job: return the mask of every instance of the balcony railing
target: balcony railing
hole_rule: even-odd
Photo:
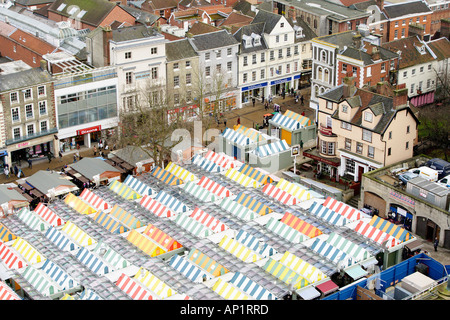
[[[23,142],[29,140],[48,135],[57,133],[58,131],[58,127],[57,129],[56,127],[49,130],[45,130],[29,135],[22,136],[15,138],[6,140],[6,145],[9,145]]]

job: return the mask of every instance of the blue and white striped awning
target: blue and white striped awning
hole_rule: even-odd
[[[115,270],[104,261],[86,248],[82,247],[80,251],[77,252],[76,258],[82,263],[86,266],[97,275],[104,275],[110,272],[114,271]]]
[[[226,139],[230,141],[239,145],[244,146],[249,144],[254,143],[254,141],[245,135],[234,130],[229,128],[225,128],[225,131],[220,134]]]
[[[336,212],[328,208],[317,202],[314,202],[309,209],[309,212],[330,223],[331,224],[339,226],[343,226],[347,224],[352,221],[347,219],[343,216]]]
[[[339,266],[346,267],[352,265],[353,261],[351,257],[341,250],[335,247],[328,243],[324,239],[316,238],[314,242],[310,247],[313,251],[326,258],[326,259]]]
[[[259,146],[252,151],[253,153],[259,157],[264,157],[278,153],[288,150],[290,150],[290,146],[287,144],[285,140],[282,140],[271,143],[264,145]]]
[[[236,272],[233,277],[229,282],[241,290],[245,293],[251,296],[257,300],[275,300],[278,298],[274,294],[269,291],[243,274]]]
[[[59,248],[64,251],[72,251],[78,249],[80,246],[73,241],[64,233],[63,233],[54,227],[51,227],[46,231],[45,236]]]
[[[276,254],[277,252],[274,248],[267,244],[261,244],[259,239],[247,232],[241,229],[238,233],[236,237],[236,240],[243,244],[245,246],[254,251],[260,255],[264,257],[267,257]]]
[[[203,282],[204,280],[208,280],[212,279],[212,275],[203,270],[188,260],[178,255],[174,255],[169,263],[170,266],[185,276],[185,277],[194,282],[197,283]]]
[[[179,213],[188,211],[189,208],[179,200],[176,198],[172,196],[161,190],[156,196],[155,199],[161,203],[175,212]]]
[[[200,167],[206,171],[211,172],[220,172],[226,169],[213,162],[205,158],[198,154],[196,154],[192,159],[192,163]]]
[[[61,267],[49,260],[46,260],[44,264],[41,268],[45,273],[63,289],[66,290],[70,289],[79,285],[75,280],[66,273],[66,271],[61,268]]]
[[[300,129],[302,127],[301,123],[289,117],[283,115],[279,113],[277,113],[270,121],[277,125],[285,128],[291,131]]]
[[[128,175],[124,182],[123,183],[128,186],[142,196],[147,195],[152,195],[154,191],[153,191],[151,187],[147,185],[143,182],[139,180],[131,175]]]

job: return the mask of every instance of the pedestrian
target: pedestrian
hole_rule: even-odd
[[[51,162],[52,156],[50,152],[47,153],[48,160],[49,164]]]
[[[27,159],[28,164],[28,168],[32,169],[32,162],[30,158]]]
[[[255,97],[252,97],[252,101],[253,107],[255,107],[255,103],[256,101]]]
[[[17,177],[20,178],[21,176],[25,176],[25,175],[21,169],[20,167],[18,170],[18,172]]]
[[[300,98],[301,103],[302,107],[304,104],[304,98],[302,94]]]
[[[59,152],[59,157],[61,163],[62,161],[62,157],[63,157],[61,149]]]
[[[265,99],[264,95],[262,95],[262,103],[264,103]]]
[[[102,143],[102,140],[100,140],[98,144],[98,147],[101,152],[103,145]]]
[[[4,173],[7,178],[9,179],[10,175],[8,166],[6,164],[4,168]]]
[[[95,145],[93,149],[94,151],[94,156],[98,155],[97,154],[97,148]]]
[[[437,251],[438,244],[439,242],[437,237],[436,236],[433,244],[434,246],[434,250]]]
[[[297,103],[299,98],[297,94],[295,98],[295,103]]]
[[[304,111],[300,114],[303,116],[305,116],[305,111]]]
[[[304,144],[302,140],[300,140],[300,149],[303,150],[303,146]]]
[[[237,119],[237,123],[239,126],[240,122],[240,117],[238,117]]]
[[[74,159],[73,163],[76,163],[77,159],[76,153],[75,155],[74,153],[73,159]]]
[[[227,120],[228,119],[224,118],[224,125],[226,128],[227,124]]]
[[[17,176],[19,171],[18,170],[17,165],[14,165],[13,169],[13,173]]]
[[[269,106],[269,104],[267,100],[266,99],[265,106],[265,110],[268,110]]]

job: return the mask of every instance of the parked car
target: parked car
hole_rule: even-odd
[[[434,170],[438,171],[438,179],[442,179],[444,177],[448,175],[450,175],[450,163],[442,159],[438,158],[434,158],[429,160],[425,163],[425,166],[429,167]]]
[[[398,177],[401,181],[403,183],[406,185],[409,180],[419,176],[418,174],[410,172],[405,172],[399,175],[398,176]]]
[[[439,182],[439,184],[448,188],[450,188],[450,175],[448,175],[443,178],[437,181],[438,184]]]
[[[428,181],[436,182],[438,179],[438,173],[437,171],[426,166],[421,166],[421,167],[408,170],[408,172],[410,172],[414,173]]]

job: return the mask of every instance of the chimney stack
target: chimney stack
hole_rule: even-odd
[[[383,11],[384,7],[384,0],[377,0],[375,1],[377,6],[378,6],[381,11]]]
[[[408,29],[408,37],[414,36],[418,36],[420,40],[424,41],[423,40],[425,32],[424,28],[422,25],[418,24],[409,24]]]
[[[343,98],[347,98],[352,96],[356,90],[355,79],[354,77],[344,77],[343,80]]]
[[[112,33],[111,26],[109,25],[107,25],[102,28],[103,34],[103,54],[104,60],[103,65],[106,66],[110,65],[110,44],[109,42],[112,38]]]
[[[408,94],[408,90],[405,83],[399,85],[397,85],[395,89],[393,91],[393,106],[395,110],[396,108],[407,104]]]
[[[359,50],[361,48],[362,42],[361,38],[362,38],[361,34],[359,32],[353,36],[352,39],[353,47]]]
[[[440,31],[440,36],[448,39],[450,36],[450,19],[441,19],[440,22],[441,26]]]

